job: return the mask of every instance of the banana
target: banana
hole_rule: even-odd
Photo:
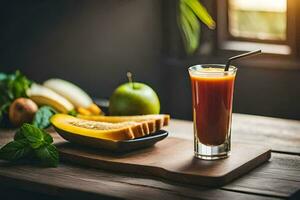
[[[76,108],[79,113],[89,115],[98,115],[102,112],[99,107],[95,104],[93,102],[90,96],[84,91],[76,85],[70,82],[60,79],[50,79],[46,81],[45,81],[43,85],[48,88],[49,88],[64,97],[72,103]]]
[[[63,97],[50,89],[38,84],[36,84],[34,83],[26,92],[29,98],[39,105],[48,105],[52,107],[56,110],[61,113],[67,113],[72,110],[74,109],[74,108],[73,104]]]

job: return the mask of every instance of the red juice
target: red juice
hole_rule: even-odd
[[[230,132],[233,96],[235,75],[235,71],[232,73],[224,73],[224,69],[220,68],[205,68],[198,74],[190,73],[191,79],[192,89],[193,107],[193,111],[195,134],[200,143],[204,144],[208,146],[215,146],[223,144],[229,136]]]

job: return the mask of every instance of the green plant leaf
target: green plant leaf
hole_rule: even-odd
[[[22,132],[21,129],[18,129],[15,134],[14,136],[14,140],[16,141],[26,139],[26,138]]]
[[[43,135],[43,139],[42,143],[45,144],[51,144],[53,143],[53,139],[51,135],[47,132],[43,130],[41,130],[41,131]],[[14,138],[15,141],[26,139],[26,138],[21,130],[22,129],[20,129],[16,131]]]
[[[43,130],[40,129],[30,124],[24,123],[20,129],[20,130],[30,144],[32,148],[36,149],[37,148],[44,144],[44,137]]]
[[[192,10],[203,23],[207,25],[210,29],[214,29],[216,25],[215,22],[210,15],[204,6],[197,0],[183,0]]]
[[[49,133],[42,129],[40,129],[30,124],[24,123],[20,129],[16,131],[16,133],[14,137],[14,141],[10,142],[4,146],[0,150],[0,159],[3,159],[11,161],[15,161],[25,157],[37,159],[45,166],[53,167],[57,166],[59,159],[58,151],[54,145],[52,145],[53,139]]]
[[[199,20],[200,20],[210,28],[212,29],[215,28],[215,23],[214,21],[205,8],[198,0],[180,0],[179,3],[179,27],[180,27],[184,43],[185,49],[187,54],[193,54],[197,49],[199,45],[200,41],[201,25],[200,27]]]
[[[48,145],[53,143],[53,139],[51,135],[47,132],[43,130],[44,143]]]
[[[0,159],[12,161],[15,161],[25,157],[29,155],[31,151],[31,149],[26,139],[24,139],[22,140],[14,141],[10,142],[4,146],[0,149]]]
[[[6,81],[7,91],[9,97],[11,101],[12,101],[17,98],[22,97],[27,97],[26,91],[30,86],[32,82],[19,71],[18,70],[13,74],[8,75],[8,77]]]
[[[5,125],[7,126],[7,115],[9,105],[17,98],[22,97],[27,97],[26,91],[30,86],[32,82],[25,76],[18,71],[17,71],[13,74],[8,74],[0,73],[0,123],[1,127]],[[5,108],[2,107],[5,105]]]
[[[39,109],[36,113],[33,120],[32,124],[37,127],[43,129],[47,128],[51,125],[50,120],[50,119],[56,112],[52,107],[48,106],[43,106],[39,108]]]
[[[59,159],[59,155],[57,150],[55,146],[53,145],[44,145],[39,148],[35,150],[35,153],[38,159],[41,160],[42,164],[42,165],[50,167],[56,167],[58,165]]]
[[[180,18],[181,26],[185,41],[185,49],[188,55],[189,54],[190,54],[194,52],[192,47],[193,47],[192,38],[192,36],[193,38],[192,33],[187,20],[184,15],[181,15]]]
[[[200,25],[198,20],[196,16],[188,6],[183,2],[181,2],[180,5],[180,23],[183,36],[184,40],[185,48],[187,53],[190,54],[194,53],[199,45],[200,35]]]

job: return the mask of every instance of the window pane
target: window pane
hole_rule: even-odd
[[[232,36],[239,37],[258,39],[281,40],[285,40],[286,38],[287,14],[286,15],[287,5],[287,0],[229,0],[229,9],[228,13],[229,19],[229,31]]]

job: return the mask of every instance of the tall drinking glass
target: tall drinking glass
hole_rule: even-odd
[[[194,147],[195,157],[207,160],[213,160],[228,157],[231,149],[231,125],[232,107],[234,86],[234,82],[237,68],[233,66],[230,66],[228,71],[224,71],[224,65],[214,64],[206,64],[202,65],[197,65],[189,68],[189,73],[192,87],[193,109],[194,137]]]

